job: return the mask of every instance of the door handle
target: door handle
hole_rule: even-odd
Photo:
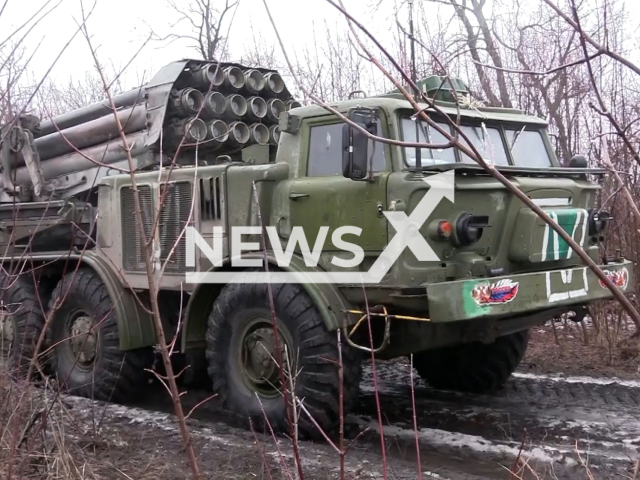
[[[292,200],[297,200],[303,198],[308,198],[309,196],[309,194],[305,193],[293,193],[293,192],[289,194],[289,198]]]

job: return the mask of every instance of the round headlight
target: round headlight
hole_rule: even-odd
[[[465,245],[469,245],[478,241],[482,236],[484,228],[488,227],[488,216],[478,216],[467,213],[461,216],[456,223],[456,237],[457,243],[463,246]]]
[[[596,236],[602,233],[605,229],[608,221],[612,218],[609,213],[604,211],[598,212],[594,209],[589,209],[589,216],[588,220],[589,236]]]

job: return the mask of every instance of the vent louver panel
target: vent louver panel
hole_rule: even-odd
[[[160,199],[164,188],[168,188],[163,208],[160,213],[158,228],[161,265],[166,263],[165,272],[170,273],[185,272],[193,269],[186,267],[186,236],[184,231],[190,217],[192,197],[192,186],[190,182],[178,182],[161,185]],[[123,266],[126,271],[146,271],[145,262],[143,252],[143,240],[140,235],[136,222],[134,193],[132,187],[123,187],[121,191],[121,211]],[[154,215],[157,207],[154,203],[150,186],[146,185],[138,186],[142,212],[145,235],[148,240],[153,227]]]
[[[192,204],[192,186],[190,182],[178,182],[161,186],[169,189],[159,220],[160,256],[162,265],[170,258],[166,264],[165,272],[182,272],[192,270],[186,267],[186,227],[189,222]]]
[[[139,228],[136,222],[136,213],[134,192],[131,187],[123,187],[121,190],[121,213],[123,266],[126,271],[144,271],[146,270],[143,252],[143,244],[144,240],[141,237]],[[149,238],[152,229],[153,211],[153,205],[150,185],[142,185],[138,187],[145,237]]]
[[[220,177],[209,177],[199,179],[200,207],[200,216],[201,220],[218,220],[222,218],[221,185]]]

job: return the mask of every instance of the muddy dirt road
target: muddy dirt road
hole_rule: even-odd
[[[520,466],[518,475],[524,478],[588,478],[586,464],[596,479],[633,478],[640,445],[640,382],[619,380],[614,378],[553,377],[519,373],[512,378],[504,390],[493,395],[473,395],[439,391],[428,388],[414,376],[419,448],[423,477],[462,480],[510,478],[507,468],[512,468],[517,457],[528,466]],[[409,365],[378,363],[377,382],[382,415],[385,449],[388,460],[388,478],[417,478],[416,436],[413,426]],[[358,407],[347,419],[347,431],[350,438],[369,427],[346,458],[350,478],[384,478],[372,369],[366,364]],[[236,454],[256,457],[258,453],[253,433],[230,424],[214,399],[198,408],[190,420],[195,436],[207,444],[233,450]],[[135,405],[108,405],[105,414],[110,424],[139,425],[151,426],[178,435],[171,413],[172,407],[164,390],[154,390],[144,401]],[[337,478],[338,458],[328,445],[303,441],[302,452],[310,478]],[[280,451],[291,461],[291,449],[287,439],[280,438],[277,446],[271,437],[259,437],[266,454],[277,465]],[[187,411],[211,394],[207,391],[190,391],[182,397]],[[87,411],[88,400],[70,399],[80,412]]]

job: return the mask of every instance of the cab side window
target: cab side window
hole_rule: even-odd
[[[327,176],[342,175],[342,134],[343,122],[330,124],[313,126],[310,129],[310,143],[308,161],[307,176]],[[374,142],[370,140],[368,150],[370,156],[373,152],[373,170],[377,172],[386,170],[385,149],[385,145],[379,142]],[[381,129],[380,122],[378,119],[378,135],[381,135]]]

